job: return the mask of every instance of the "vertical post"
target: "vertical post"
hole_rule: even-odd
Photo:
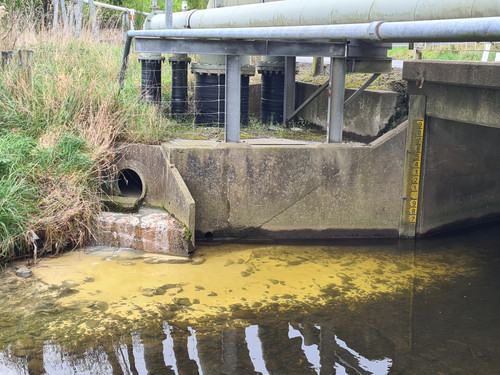
[[[285,64],[284,91],[283,117],[283,125],[286,125],[286,123],[290,118],[295,109],[295,82],[296,60],[296,56],[285,56]]]
[[[122,37],[125,41],[126,34],[125,36],[126,31],[126,27],[128,14],[127,12],[123,12],[122,15]]]
[[[327,127],[327,143],[342,143],[343,120],[344,98],[345,85],[346,63],[345,58],[333,57],[331,60],[329,87],[328,120]]]
[[[99,39],[98,28],[96,10],[94,0],[88,0],[89,9],[90,13],[90,19],[93,30],[94,39],[97,43]]]
[[[405,179],[402,216],[400,228],[400,236],[410,238],[415,237],[417,224],[418,214],[419,198],[422,176],[421,177],[422,158],[422,154],[424,138],[424,133],[426,106],[426,97],[421,95],[411,95],[409,103],[409,117],[406,142]]]
[[[76,29],[75,36],[77,39],[80,38],[82,29],[83,15],[83,10],[84,4],[83,0],[78,0],[77,8],[75,13],[76,19]]]
[[[232,142],[236,143],[240,141],[240,118],[241,96],[241,60],[239,55],[227,55],[226,58],[225,93],[226,100],[225,101],[225,142]]]
[[[74,35],[75,12],[75,0],[70,0],[70,8],[69,25],[69,29],[70,35]]]
[[[10,51],[1,51],[1,64],[2,70],[5,70],[6,67],[9,66],[12,60],[13,55],[13,51],[9,50]]]
[[[483,62],[487,62],[489,59],[490,52],[491,48],[491,43],[485,43],[484,46],[484,50],[483,52],[481,61]]]
[[[65,3],[65,0],[60,0],[61,11],[61,15],[63,19],[64,28],[67,29],[68,27],[68,20]]]
[[[313,60],[313,69],[312,74],[313,76],[317,76],[320,75],[323,69],[324,62],[324,58],[322,57],[314,57]]]
[[[21,77],[29,88],[33,87],[33,50],[19,50],[18,62],[21,73]]]
[[[131,30],[135,30],[135,10],[133,9],[129,9],[129,29]]]
[[[165,29],[172,29],[173,27],[173,21],[172,14],[173,4],[172,0],[165,0]]]
[[[53,0],[54,15],[53,16],[53,30],[56,30],[58,27],[58,22],[59,4],[60,0]]]

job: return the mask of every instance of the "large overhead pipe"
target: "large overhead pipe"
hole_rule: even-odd
[[[173,14],[173,28],[181,29],[253,27],[324,25],[366,23],[383,20],[389,22],[470,18],[500,16],[500,2],[489,0],[416,0],[338,0],[334,1],[316,0],[287,0],[203,10],[196,10]],[[152,19],[152,29],[165,29],[164,17],[158,16]]]
[[[130,37],[186,38],[250,39],[297,39],[301,40],[308,39],[320,39],[334,41],[344,41],[348,39],[356,39],[374,42],[428,42],[439,41],[443,42],[476,41],[496,41],[500,39],[500,16],[479,18],[443,20],[390,22],[377,21],[368,23],[341,25],[307,26],[275,27],[240,28],[200,29],[166,30],[152,30],[130,31],[126,34]]]

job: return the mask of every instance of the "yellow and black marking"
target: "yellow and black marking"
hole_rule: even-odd
[[[422,151],[424,128],[424,120],[416,120],[411,126],[409,137],[409,151],[407,155],[408,159],[409,174],[407,179],[406,190],[406,196],[403,221],[406,223],[411,223],[415,224],[417,219],[418,201],[420,186]]]
[[[406,140],[405,179],[404,183],[402,211],[400,230],[400,236],[405,237],[415,237],[417,230],[417,226],[419,211],[419,195],[422,189],[422,166],[426,105],[426,97],[419,95],[411,95],[409,105],[409,119]]]

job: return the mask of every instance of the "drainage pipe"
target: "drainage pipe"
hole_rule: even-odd
[[[270,27],[242,28],[196,29],[147,30],[127,31],[127,37],[183,38],[200,38],[205,39],[209,38],[224,39],[285,39],[308,40],[320,39],[332,41],[344,41],[348,39],[357,39],[374,42],[438,42],[495,41],[500,40],[500,17],[485,17],[483,18],[475,18],[416,21],[391,22],[377,21],[369,23],[338,25]]]

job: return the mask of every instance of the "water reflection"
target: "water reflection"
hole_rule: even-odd
[[[226,245],[202,247],[192,263],[168,265],[164,259],[122,250],[110,249],[77,252],[55,259],[42,261],[30,279],[20,279],[7,269],[0,278],[0,374],[290,374],[496,374],[500,365],[500,232],[497,228],[416,242],[357,244],[350,242],[335,245],[283,246]]]
[[[13,356],[9,349],[0,353],[0,374],[7,374],[104,374],[212,374],[220,372],[230,374],[243,373],[280,374],[331,374],[335,373],[378,374],[387,374],[392,364],[391,359],[368,359],[360,354],[335,335],[331,327],[312,326],[319,333],[311,332],[313,337],[308,337],[305,328],[299,324],[296,329],[288,322],[288,335],[284,337],[265,334],[265,338],[261,340],[260,333],[274,329],[273,327],[254,325],[237,328],[245,334],[238,336],[236,328],[228,328],[218,332],[204,333],[210,336],[209,341],[205,336],[204,344],[197,341],[197,331],[190,327],[185,330],[174,328],[165,322],[163,326],[164,336],[159,336],[143,338],[139,332],[131,332],[129,341],[123,337],[121,342],[115,343],[112,352],[107,353],[103,346],[77,354],[65,350],[59,345],[48,342],[43,343],[41,358],[30,358],[30,366],[27,358]],[[320,338],[318,344],[305,345],[308,340]],[[185,353],[187,350],[188,358],[176,358],[176,353]],[[284,357],[291,359],[291,361],[278,360]],[[278,349],[266,351],[266,347]],[[243,347],[247,350],[238,350]]]

